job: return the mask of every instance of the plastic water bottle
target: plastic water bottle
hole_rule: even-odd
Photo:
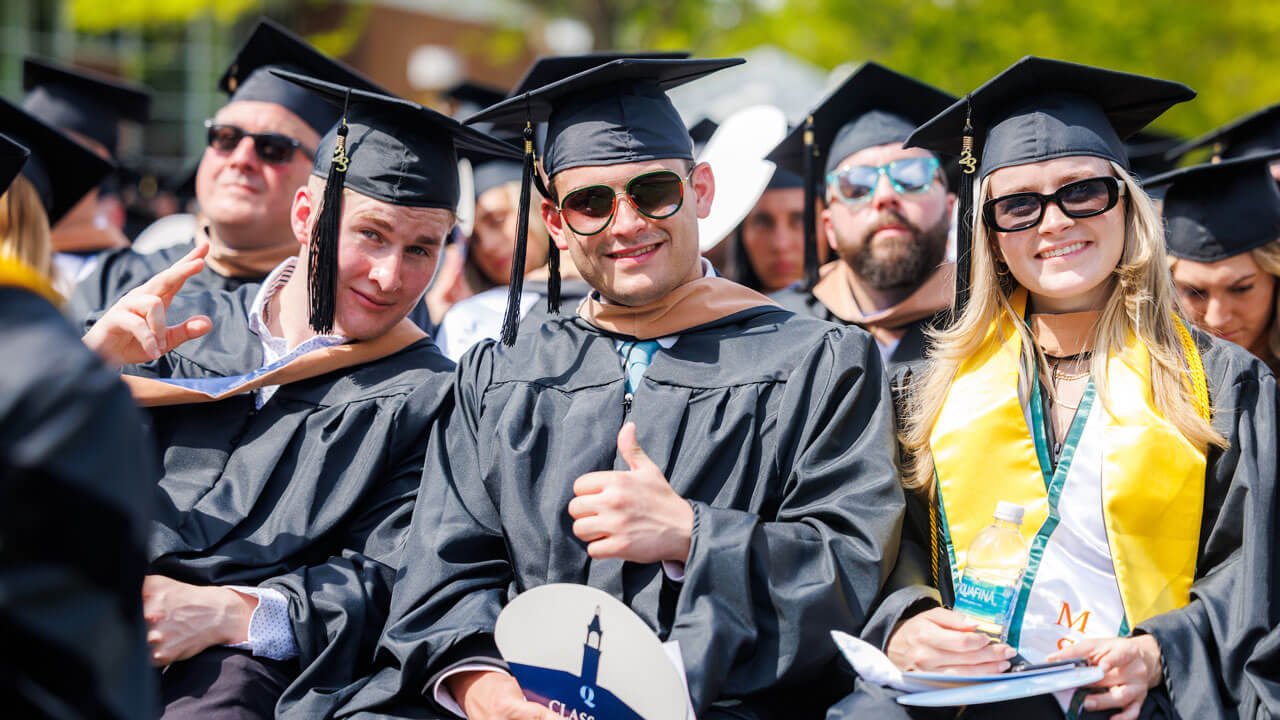
[[[978,624],[978,631],[1000,641],[1005,639],[1027,561],[1028,549],[1019,530],[1025,509],[1015,503],[1000,501],[994,513],[995,521],[976,536],[969,546],[966,566],[956,593],[955,610],[965,615]]]

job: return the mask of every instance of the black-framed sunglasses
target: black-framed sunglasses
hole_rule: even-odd
[[[286,135],[274,133],[248,133],[238,126],[206,120],[204,124],[207,130],[207,142],[209,147],[221,153],[229,153],[234,151],[245,137],[253,138],[255,152],[262,162],[272,165],[281,165],[290,161],[295,150],[299,150],[314,160],[314,151],[306,147],[299,141]]]
[[[983,207],[984,221],[991,227],[1000,232],[1013,232],[1035,227],[1042,221],[1046,205],[1052,201],[1069,217],[1077,219],[1086,218],[1102,214],[1115,207],[1124,192],[1124,187],[1116,177],[1105,176],[1085,179],[1066,184],[1050,195],[1033,192],[1020,192],[992,199],[986,202]]]
[[[827,175],[827,183],[837,197],[846,204],[855,205],[871,200],[882,174],[887,177],[895,191],[900,194],[913,194],[923,192],[931,188],[940,166],[935,156],[904,158],[880,166],[851,166],[839,168]]]
[[[623,195],[642,216],[657,220],[667,218],[678,212],[683,205],[685,179],[672,170],[658,170],[635,176],[627,181],[621,193],[606,185],[593,185],[575,189],[564,196],[558,207],[561,217],[573,232],[582,236],[598,234],[607,228],[616,213],[618,196]]]

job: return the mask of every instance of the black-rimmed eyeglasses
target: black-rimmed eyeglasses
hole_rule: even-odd
[[[1050,195],[1046,195],[1030,191],[1011,194],[989,200],[983,205],[983,216],[986,224],[1000,232],[1016,232],[1037,226],[1042,220],[1047,203],[1054,202],[1066,216],[1077,219],[1099,215],[1113,208],[1124,193],[1124,187],[1117,178],[1104,176],[1085,179],[1066,184]]]

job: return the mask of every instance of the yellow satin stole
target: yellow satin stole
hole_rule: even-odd
[[[1196,566],[1203,504],[1206,461],[1204,449],[1195,446],[1159,413],[1154,403],[1150,380],[1150,357],[1145,347],[1132,334],[1122,354],[1107,358],[1110,409],[1102,408],[1094,421],[1102,420],[1105,443],[1102,472],[1103,513],[1115,572],[1129,626],[1187,604]],[[982,349],[960,366],[930,437],[954,578],[958,578],[965,564],[965,551],[978,532],[990,523],[997,501],[1018,502],[1027,510],[1020,530],[1029,546],[1050,514],[1045,477],[1054,475],[1049,468],[1042,469],[1018,392],[1020,338],[1010,317],[1004,316],[992,326]],[[1198,352],[1186,328],[1178,324],[1191,373],[1191,386],[1203,416],[1208,414],[1206,381]],[[1016,312],[1023,316],[1027,294],[1020,289],[1011,299]]]
[[[48,279],[32,267],[12,256],[6,255],[0,255],[0,286],[22,288],[40,295],[56,306],[61,306],[63,299],[53,288]]]

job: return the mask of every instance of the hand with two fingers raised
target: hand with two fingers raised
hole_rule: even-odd
[[[202,243],[181,259],[125,295],[103,314],[83,338],[84,343],[106,363],[117,367],[154,360],[184,342],[202,336],[212,328],[212,322],[206,315],[195,316],[175,325],[167,325],[166,314],[174,298],[188,279],[201,271],[209,246]]]

